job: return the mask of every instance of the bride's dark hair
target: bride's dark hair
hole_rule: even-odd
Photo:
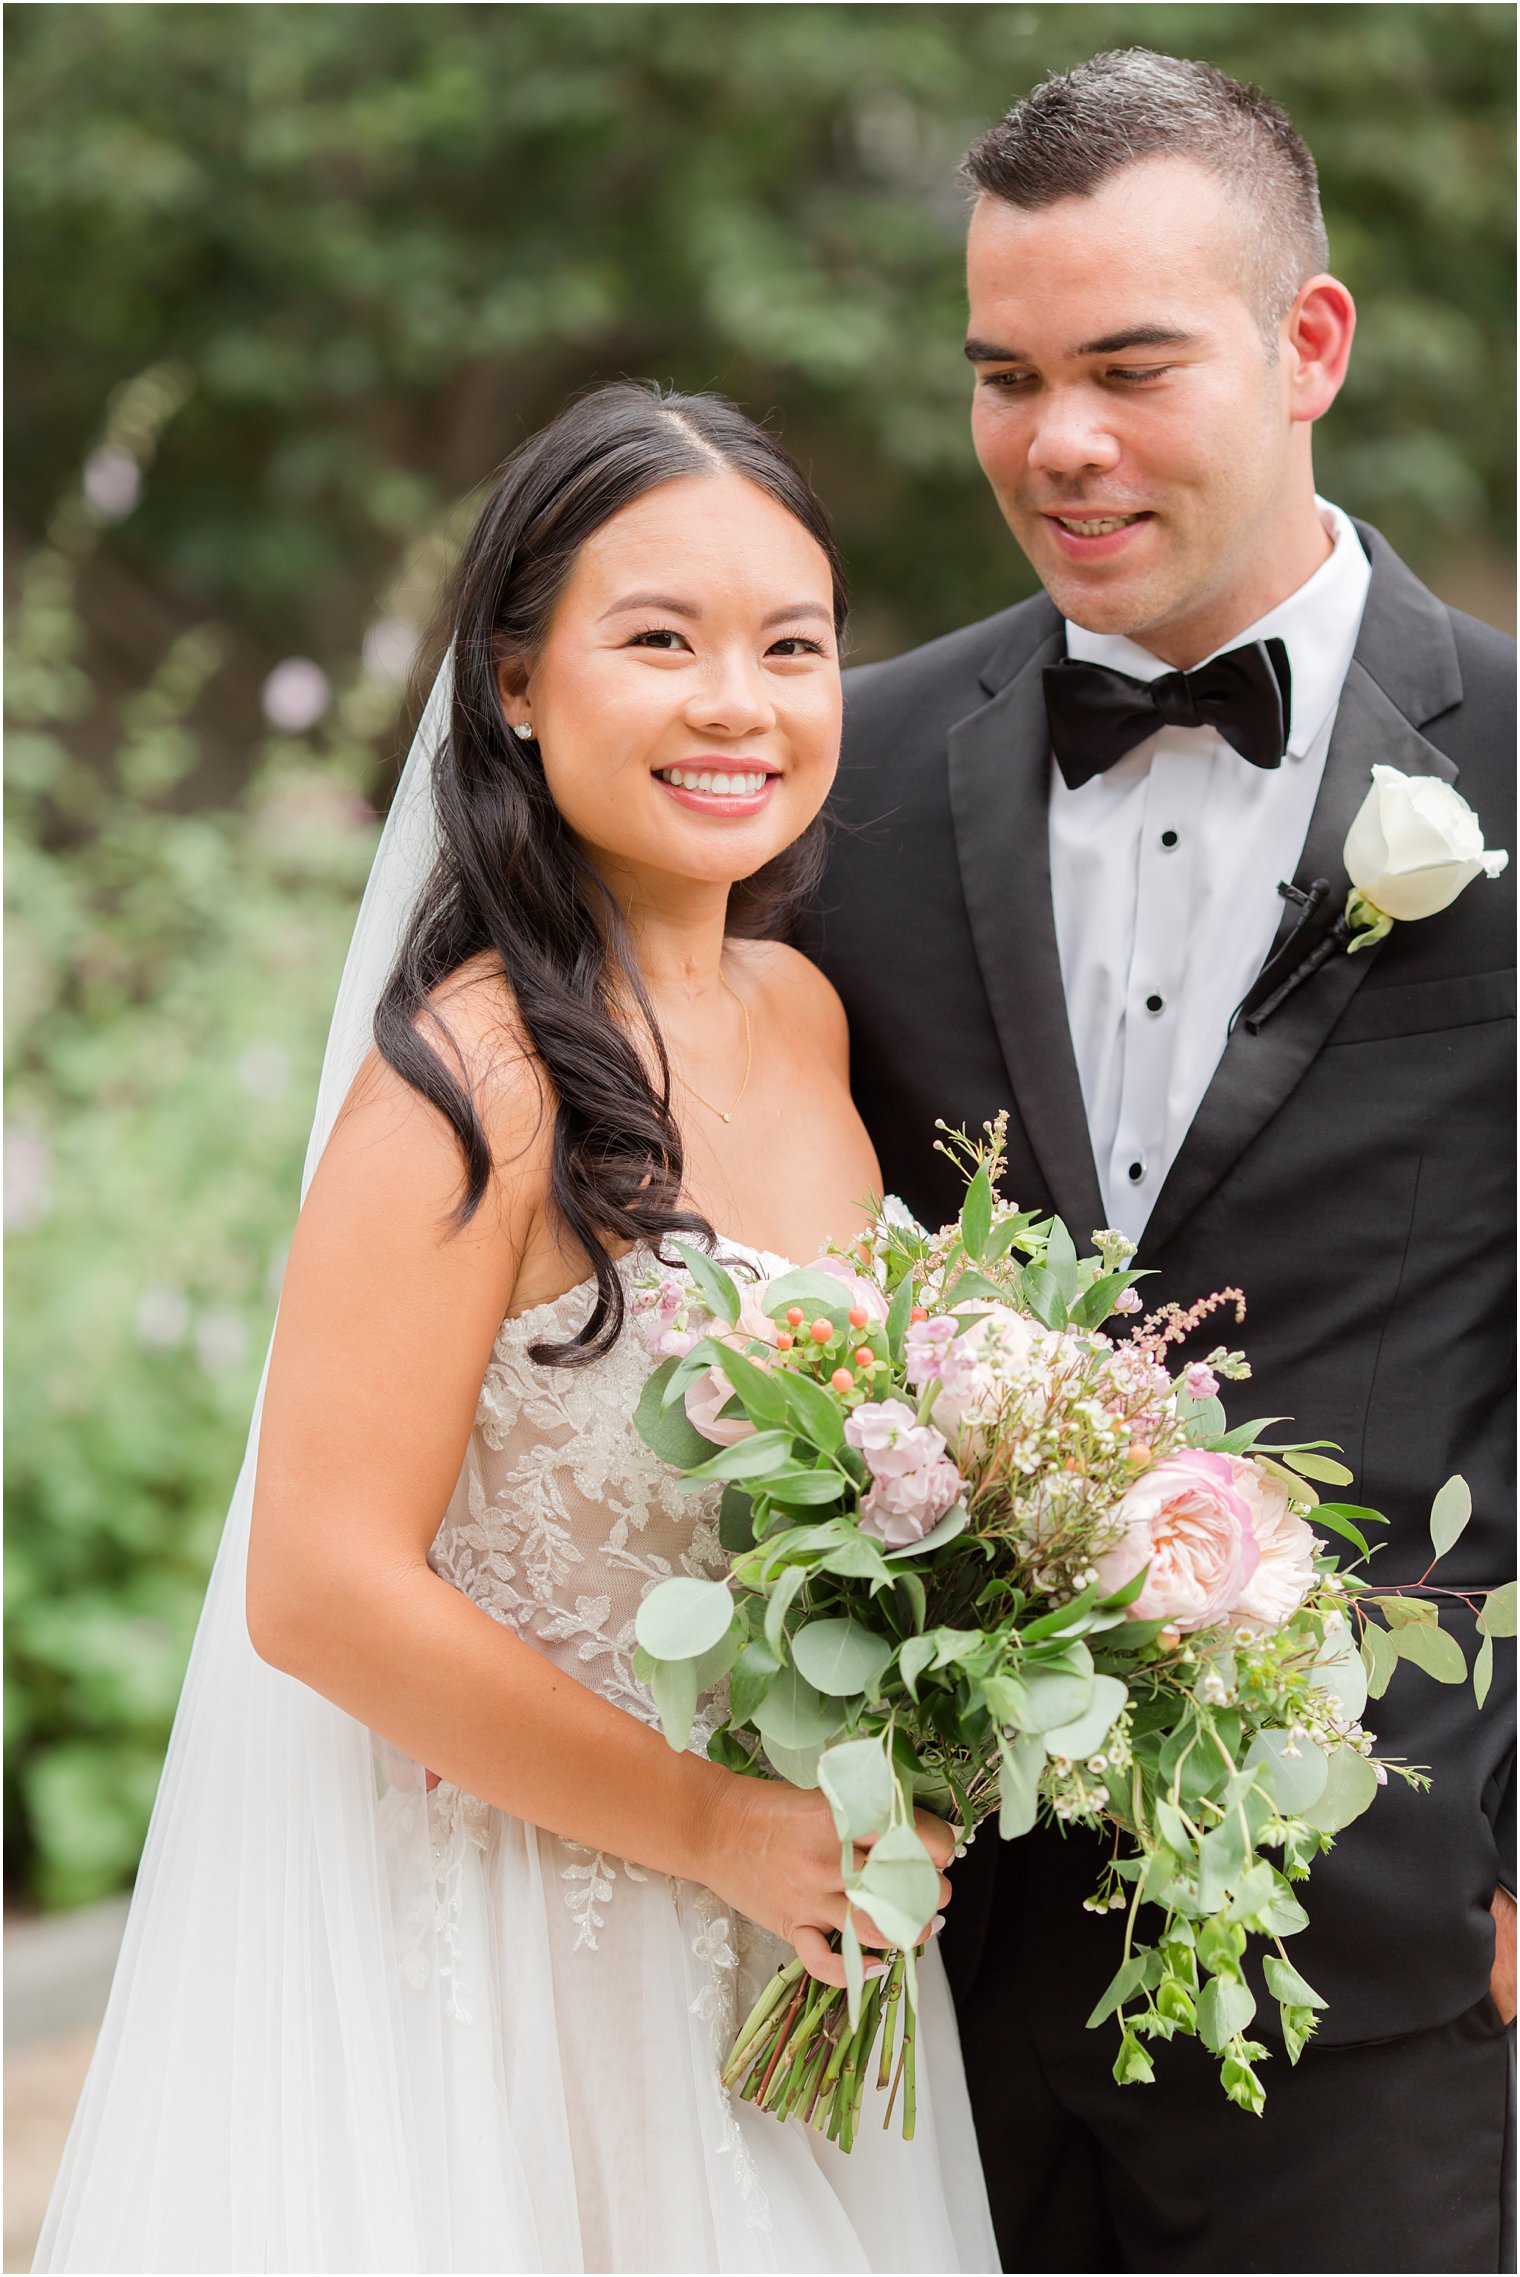
[[[428,1026],[448,1033],[433,992],[478,953],[494,952],[514,993],[521,1031],[554,1093],[550,1207],[594,1268],[597,1296],[586,1323],[571,1341],[533,1347],[537,1361],[583,1363],[608,1349],[623,1328],[624,1294],[610,1248],[684,1233],[713,1238],[705,1219],[682,1205],[683,1148],[670,1105],[669,1062],[619,907],[575,842],[550,794],[536,747],[506,723],[496,676],[499,661],[536,655],[581,545],[616,513],[665,481],[735,471],[787,509],[824,551],[832,571],[835,627],[842,635],[846,605],[842,565],[820,502],[782,446],[725,399],[626,382],[587,393],[508,459],[470,537],[452,592],[453,688],[447,735],[432,770],[441,850],[414,912],[375,1017],[375,1042],[389,1065],[449,1119],[464,1157],[465,1185],[456,1220],[465,1224],[483,1199],[493,1167],[489,1143],[457,1049],[446,1058],[425,1039]],[[816,884],[822,858],[819,823],[730,893],[726,930],[739,937],[772,937]],[[648,1031],[659,1080],[653,1081],[616,1008],[632,1001]]]

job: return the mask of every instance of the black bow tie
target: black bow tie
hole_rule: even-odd
[[[1286,748],[1291,682],[1286,645],[1276,637],[1236,647],[1191,672],[1171,671],[1147,682],[1102,665],[1068,659],[1045,670],[1043,677],[1052,750],[1066,782],[1072,790],[1105,771],[1163,725],[1213,729],[1250,763],[1264,769],[1277,769]]]

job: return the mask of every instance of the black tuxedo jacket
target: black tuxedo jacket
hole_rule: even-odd
[[[1243,1286],[1252,1383],[1226,1387],[1232,1419],[1279,1414],[1345,1448],[1358,1499],[1389,1515],[1374,1578],[1416,1583],[1427,1565],[1430,1498],[1452,1471],[1471,1482],[1475,1518],[1433,1579],[1448,1586],[1491,1584],[1512,1575],[1514,865],[1497,882],[1479,878],[1445,911],[1353,956],[1338,951],[1259,1028],[1238,1021],[1140,1243],[1148,1302]],[[854,1095],[878,1149],[886,1185],[933,1225],[958,1208],[960,1182],[933,1146],[935,1117],[970,1126],[1009,1108],[1009,1194],[1020,1206],[1060,1212],[1079,1242],[1105,1222],[1063,997],[1048,869],[1048,756],[1041,673],[1064,652],[1061,618],[1044,595],[895,660],[851,671],[828,870],[808,945],[840,991],[850,1020]],[[1432,1768],[1434,1788],[1421,1796],[1395,1781],[1315,1868],[1294,1962],[1331,2002],[1325,2040],[1379,2037],[1450,2019],[1483,1997],[1492,1958],[1490,1901],[1497,1879],[1512,1885],[1512,1655],[1504,1648],[1487,1708],[1403,1665],[1367,1718],[1383,1751]],[[1373,531],[1359,526],[1374,574],[1296,882],[1330,881],[1329,903],[1285,956],[1290,907],[1250,1003],[1259,1003],[1344,905],[1343,841],[1377,762],[1458,785],[1494,845],[1516,848],[1513,645],[1438,602]],[[1081,1911],[1097,1875],[1092,1840],[1043,1831],[1005,1849],[988,1831],[960,1869],[944,1945],[954,1984],[964,1998],[986,1936],[1019,1934],[1038,1957],[1027,1986],[1031,2017],[1081,2022],[1115,1965],[1119,1921]],[[1472,1658],[1471,1620],[1448,1616]]]

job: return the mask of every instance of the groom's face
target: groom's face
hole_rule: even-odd
[[[1245,220],[1220,182],[1185,158],[1144,160],[1110,178],[1094,194],[1027,211],[984,195],[973,215],[968,252],[969,354],[976,369],[972,439],[1007,521],[1061,613],[1089,629],[1127,634],[1183,667],[1199,661],[1279,597],[1265,591],[1279,530],[1294,498],[1291,454],[1307,431],[1291,422],[1283,363],[1263,338],[1253,298]]]

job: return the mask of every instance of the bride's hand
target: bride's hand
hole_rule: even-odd
[[[829,1934],[843,1929],[847,1910],[841,1866],[841,1847],[826,1798],[819,1792],[730,1774],[716,1795],[710,1839],[700,1879],[728,1904],[791,1944],[812,1976],[837,1987],[846,1983],[842,1958],[828,1943]],[[944,1872],[954,1852],[951,1829],[935,1815],[918,1809],[915,1828],[940,1871],[939,1902],[943,1908],[952,1893]],[[891,1943],[857,1907],[852,1916],[863,1946],[884,1947]],[[920,1943],[938,1924],[925,1923]],[[871,1845],[857,1844],[857,1861]]]

